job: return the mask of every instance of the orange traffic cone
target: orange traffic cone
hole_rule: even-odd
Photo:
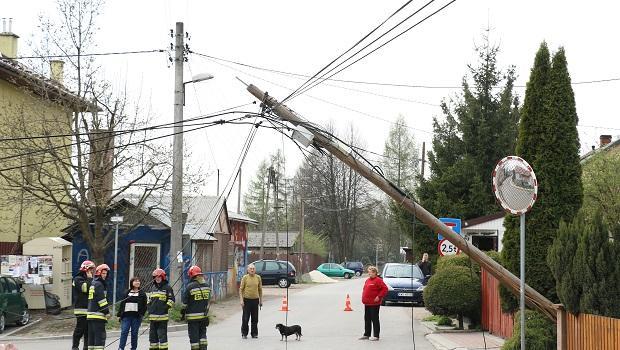
[[[350,298],[348,293],[345,300],[345,307],[344,311],[353,311],[353,309],[351,307],[351,303]]]
[[[285,296],[284,295],[282,302],[282,303],[280,311],[290,311],[288,307],[287,297]]]

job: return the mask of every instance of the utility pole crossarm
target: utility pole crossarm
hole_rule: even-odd
[[[311,130],[314,137],[314,141],[318,146],[322,147],[349,166],[399,203],[429,227],[432,232],[440,233],[448,240],[459,248],[490,273],[517,296],[519,292],[520,280],[513,274],[476,247],[470,244],[421,206],[405,195],[403,191],[399,189],[365,165],[361,163],[350,154],[324,135],[315,131]],[[274,113],[284,120],[297,126],[307,123],[293,111],[270,96],[265,96],[265,93],[253,85],[248,85],[247,90],[258,99],[273,109]],[[555,322],[557,317],[557,310],[553,303],[528,285],[525,288],[526,301],[529,306],[536,309]]]

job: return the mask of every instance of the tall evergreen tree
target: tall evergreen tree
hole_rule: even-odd
[[[556,236],[560,221],[571,222],[582,204],[581,168],[579,161],[579,142],[576,128],[577,118],[574,96],[571,85],[564,50],[560,48],[549,65],[549,51],[546,44],[542,43],[536,57],[527,86],[524,104],[522,109],[516,153],[531,164],[538,179],[538,196],[536,204],[526,216],[526,282],[535,289],[551,299],[557,299],[554,281],[549,278],[550,272],[546,262],[547,251]],[[505,222],[506,230],[503,243],[502,259],[506,267],[515,274],[519,272],[519,218],[509,216]],[[511,310],[517,307],[514,300],[509,303],[503,305]],[[508,295],[504,292],[504,301],[508,301]]]
[[[484,45],[476,48],[480,63],[476,66],[468,65],[473,85],[464,78],[462,95],[454,103],[453,109],[445,100],[442,104],[444,120],[434,119],[433,151],[429,152],[429,160],[431,171],[430,179],[421,183],[418,193],[422,205],[436,215],[457,217],[467,219],[492,213],[498,210],[492,190],[491,181],[491,173],[497,161],[507,155],[513,153],[517,133],[518,109],[518,99],[512,91],[515,78],[514,69],[511,67],[504,72],[497,67],[497,57],[500,47],[491,45],[486,37]]]

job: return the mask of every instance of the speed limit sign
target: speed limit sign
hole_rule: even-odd
[[[461,250],[452,243],[446,239],[442,239],[444,240],[439,241],[438,247],[438,251],[441,256],[454,255],[459,254]]]

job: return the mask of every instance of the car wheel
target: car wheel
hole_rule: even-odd
[[[6,325],[6,321],[5,316],[4,314],[0,314],[0,332],[1,334],[4,330]]]
[[[280,278],[278,281],[278,286],[281,288],[288,288],[290,285],[290,283],[287,278]]]
[[[350,279],[352,277],[351,274],[347,273],[345,273],[344,276],[345,279]]]
[[[356,271],[355,274],[355,276],[359,277],[360,276],[363,274],[359,271]]]
[[[22,326],[28,324],[30,320],[30,315],[28,310],[24,310],[19,320],[17,321],[16,322],[17,325]]]

